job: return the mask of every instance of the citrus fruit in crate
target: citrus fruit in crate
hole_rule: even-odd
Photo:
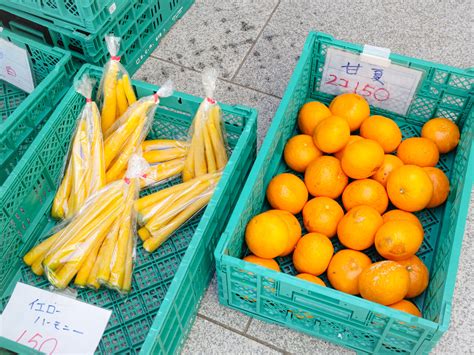
[[[287,211],[281,210],[269,210],[268,213],[273,213],[280,217],[286,224],[289,232],[288,243],[286,249],[279,256],[284,256],[289,255],[293,251],[296,244],[301,237],[302,230],[300,224],[298,220],[294,215]]]
[[[293,137],[287,142],[284,151],[284,159],[287,165],[293,170],[301,173],[305,171],[310,162],[314,160],[315,158],[320,157],[322,153],[314,144],[312,136],[301,134]]]
[[[375,246],[378,253],[386,259],[393,260],[402,260],[412,256],[419,250],[423,240],[423,234],[418,225],[410,221],[390,221],[383,224],[378,230],[375,236]]]
[[[379,143],[383,149],[385,153],[390,153],[396,150],[400,143],[402,139],[402,134],[400,129],[397,124],[393,120],[383,116],[375,115],[363,121],[363,122],[360,128],[360,135],[365,138],[371,139]]]
[[[348,182],[348,177],[342,170],[340,161],[338,159],[331,156],[321,156],[310,163],[305,172],[304,180],[310,194],[317,197],[323,196],[335,199],[341,195]]]
[[[401,265],[394,261],[386,260],[374,263],[362,271],[359,277],[359,288],[361,296],[366,299],[384,305],[391,305],[400,301],[405,297],[408,291],[410,281],[408,271]]]
[[[305,273],[299,273],[301,274],[297,274],[296,277],[310,282],[318,284],[318,285],[326,287],[326,285],[323,280],[322,280],[318,277],[311,274]]]
[[[295,175],[288,173],[283,173],[274,177],[270,182],[267,188],[266,194],[269,204],[275,209],[279,209],[288,211],[294,214],[300,213],[308,199],[308,191],[303,181]]]
[[[415,316],[420,317],[422,316],[422,314],[415,304],[407,300],[402,300],[394,304],[390,305],[389,306],[389,307],[403,312],[411,314]]]
[[[372,264],[372,263],[369,257],[363,253],[358,251],[347,249],[343,249],[336,253],[330,261],[327,271],[327,276],[332,286],[336,289],[343,292],[354,295],[359,295],[359,276],[363,270]]]
[[[403,165],[403,163],[397,156],[390,154],[385,154],[382,164],[377,170],[371,177],[371,178],[380,183],[385,187],[387,182],[388,177],[392,171],[399,167]]]
[[[345,149],[347,146],[356,141],[362,139],[362,137],[358,135],[351,135],[349,138],[347,143],[345,147],[335,153],[334,152],[334,156],[338,159],[341,160]]]
[[[408,292],[406,296],[408,298],[412,298],[416,297],[425,291],[428,285],[429,281],[429,270],[420,258],[414,255],[409,258],[397,261],[398,263],[405,267],[409,273],[410,279],[410,284]]]
[[[349,210],[356,206],[365,205],[373,207],[380,213],[384,213],[388,206],[388,197],[385,189],[383,185],[376,181],[371,179],[362,179],[354,181],[347,185],[342,195],[343,204],[345,209]]]
[[[293,253],[293,262],[295,269],[302,273],[307,273],[318,276],[325,272],[332,257],[334,252],[334,248],[329,238],[322,234],[318,233],[308,233],[301,238],[298,242]]]
[[[370,113],[370,108],[366,100],[361,96],[357,94],[351,93],[346,93],[336,96],[332,101],[329,108],[332,114],[346,119],[352,132],[360,128],[362,122],[369,117]]]
[[[389,211],[382,215],[383,221],[383,223],[386,223],[390,221],[401,221],[405,220],[414,222],[423,232],[423,227],[419,219],[412,213],[405,211],[397,209],[396,209]]]
[[[448,197],[450,188],[449,180],[443,171],[438,168],[434,167],[425,167],[424,170],[428,175],[433,185],[433,194],[431,199],[426,208],[432,208],[437,207],[444,203]]]
[[[275,260],[262,258],[255,255],[249,255],[245,257],[244,256],[243,260],[248,262],[262,266],[276,271],[281,271],[281,270],[278,264]]]
[[[315,197],[307,202],[302,211],[304,225],[308,232],[317,232],[325,235],[332,238],[336,233],[338,224],[340,220],[344,215],[344,212],[341,206],[333,199],[326,197]]]
[[[315,101],[311,101],[303,105],[299,112],[298,117],[298,126],[300,130],[303,134],[312,135],[317,125],[324,119],[332,115],[331,112],[327,106],[320,102]]]
[[[284,253],[288,246],[288,241],[290,232],[285,221],[275,213],[264,212],[253,217],[247,225],[245,235],[246,242],[251,252],[257,256],[268,259],[274,258]]]
[[[334,153],[344,148],[349,140],[350,134],[349,126],[346,120],[337,116],[330,116],[319,123],[316,127],[313,133],[313,139],[314,143],[318,149],[326,153]]]
[[[354,179],[364,179],[373,175],[382,164],[384,159],[384,152],[381,146],[376,141],[368,139],[362,139],[354,142],[345,148],[341,161],[342,168],[346,175]]]
[[[398,148],[397,152],[397,156],[406,164],[416,165],[422,167],[435,167],[439,160],[439,152],[437,147],[435,143],[427,138],[417,137],[411,137],[401,142]]]
[[[460,132],[458,126],[453,122],[446,118],[433,118],[424,124],[421,132],[421,136],[425,138],[429,139],[435,143],[440,153],[444,154],[449,152],[456,148],[459,142],[460,138]]]
[[[382,217],[378,211],[372,207],[363,205],[352,208],[352,209],[347,212],[338,224],[337,233],[340,242],[348,248],[356,250],[363,250],[368,248],[373,245],[376,232],[383,223]]]
[[[414,165],[404,165],[391,172],[388,178],[386,187],[389,199],[396,207],[405,211],[414,212],[419,211],[425,208],[431,200],[433,193],[433,185],[429,176],[422,168]]]

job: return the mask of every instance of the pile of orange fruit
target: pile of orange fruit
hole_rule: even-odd
[[[446,201],[450,187],[448,177],[436,166],[440,156],[456,148],[461,135],[456,124],[445,118],[433,118],[422,126],[421,137],[413,137],[402,140],[402,133],[396,122],[386,116],[370,115],[370,107],[364,98],[356,94],[347,93],[335,97],[329,107],[318,101],[307,102],[299,111],[298,124],[301,133],[289,139],[284,150],[284,159],[289,168],[305,176],[303,180],[294,173],[280,173],[270,181],[266,192],[267,200],[273,209],[254,216],[247,225],[245,239],[251,253],[244,260],[281,272],[275,258],[292,254],[293,265],[299,273],[296,277],[325,286],[320,276],[325,273],[333,289],[355,295],[421,317],[421,313],[414,303],[408,300],[421,294],[428,286],[429,272],[422,260],[415,255],[422,245],[424,232],[421,222],[412,212],[439,206]],[[373,246],[384,260],[373,263],[365,252]],[[335,253],[331,238],[337,238],[345,248]],[[300,214],[307,233],[302,237],[302,228],[296,215]]]

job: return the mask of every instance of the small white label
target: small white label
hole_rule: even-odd
[[[0,320],[0,335],[4,337],[25,345],[42,352],[49,354],[93,354],[96,349],[111,315],[111,311],[87,304],[59,294],[46,291],[18,282]]]
[[[373,61],[365,61],[361,59],[361,56],[331,47],[327,51],[323,73],[319,88],[320,92],[336,95],[343,93],[351,92],[356,93],[364,97],[372,106],[391,111],[395,113],[405,115],[409,108],[415,94],[422,75],[422,71],[417,70],[394,64],[382,65],[378,64]]]
[[[109,8],[109,12],[111,15],[115,12],[117,7],[115,2],[111,4]]]
[[[0,37],[0,79],[8,82],[26,92],[31,93],[34,89],[34,82],[29,61],[28,52],[23,48],[19,47],[12,43]]]

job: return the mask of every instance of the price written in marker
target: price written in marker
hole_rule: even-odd
[[[30,64],[29,56],[27,50],[16,45],[0,37],[0,79],[8,82],[26,92],[31,93],[35,87]]]
[[[415,94],[422,75],[421,71],[394,64],[382,65],[361,60],[361,56],[331,47],[327,51],[325,63],[322,78],[318,89],[322,92],[334,95],[338,95],[344,93],[356,93],[362,96],[368,101],[370,105],[391,111],[396,113],[406,115]]]
[[[88,354],[93,354],[100,340],[109,319],[111,311],[90,305],[59,294],[49,292],[20,283],[18,283],[2,315],[1,320],[0,334],[6,338],[10,339],[39,351],[49,354],[75,353]]]

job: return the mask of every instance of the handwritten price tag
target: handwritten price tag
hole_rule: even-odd
[[[34,89],[34,82],[31,71],[28,52],[23,48],[19,47],[12,43],[0,37],[0,79],[8,82],[26,92],[31,93]]]
[[[377,65],[366,61],[362,61],[360,56],[355,54],[331,47],[327,51],[323,73],[319,89],[322,92],[335,95],[350,92],[356,93],[364,97],[368,101],[370,105],[391,111],[400,114],[406,114],[412,101],[422,75],[421,71],[394,64],[390,64],[387,66]]]
[[[0,322],[0,335],[37,350],[49,354],[62,354],[66,353],[85,354],[93,354],[96,349],[111,315],[111,311],[87,304],[62,295],[46,291],[18,282],[3,313]]]

